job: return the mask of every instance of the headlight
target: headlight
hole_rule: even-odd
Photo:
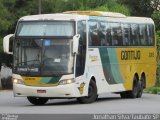
[[[20,79],[13,78],[13,83],[16,84],[24,84],[24,81]]]
[[[74,83],[76,81],[73,79],[67,79],[65,80],[61,80],[59,83],[59,85],[62,85]]]

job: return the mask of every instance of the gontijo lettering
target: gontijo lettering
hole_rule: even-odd
[[[124,51],[121,51],[121,60],[140,60],[141,54],[140,50],[135,50],[137,51],[133,50],[126,51],[128,50]]]

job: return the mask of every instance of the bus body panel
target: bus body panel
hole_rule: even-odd
[[[13,84],[13,86],[14,96],[19,97],[29,96],[42,97],[63,97],[68,97],[68,98],[72,97],[76,97],[87,96],[88,88],[87,84],[84,78],[83,80],[82,77],[76,78],[76,82],[74,83],[69,84],[65,85],[52,84],[48,85],[44,84],[35,84],[35,81],[32,81],[34,77],[27,77],[27,79],[19,75],[15,74],[13,74],[12,77],[17,79],[21,79],[25,81],[31,80],[30,85],[23,84],[25,85],[17,84]],[[73,74],[69,76],[71,77],[65,76],[62,76],[60,81],[64,79],[63,78],[67,79],[67,77],[69,78],[68,79],[72,77],[73,75]],[[43,92],[38,93],[38,91],[45,91],[43,94]]]

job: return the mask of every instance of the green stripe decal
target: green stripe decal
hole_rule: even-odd
[[[42,80],[39,82],[42,84],[54,84],[58,83],[61,77],[42,77]]]
[[[109,84],[114,84],[123,83],[123,81],[119,71],[119,67],[117,63],[118,63],[118,62],[115,49],[111,48],[107,48],[101,47],[103,48],[99,48],[100,55],[103,68],[103,70],[105,78]]]

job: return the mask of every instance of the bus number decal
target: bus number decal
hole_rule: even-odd
[[[154,57],[154,52],[149,52],[149,57]]]

